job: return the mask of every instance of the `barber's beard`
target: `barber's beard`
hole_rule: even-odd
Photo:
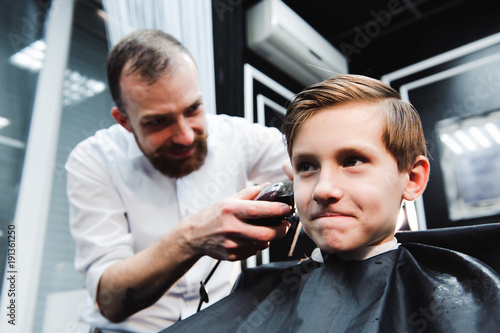
[[[167,176],[173,178],[181,178],[199,169],[204,163],[207,153],[207,135],[196,135],[192,144],[189,146],[175,144],[167,146],[161,147],[152,153],[147,153],[139,146],[147,158],[158,171]],[[187,157],[181,159],[168,157],[168,153],[177,150],[182,150],[193,147],[194,147],[193,153]]]

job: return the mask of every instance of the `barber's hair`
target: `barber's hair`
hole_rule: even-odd
[[[153,84],[163,75],[172,69],[172,58],[181,51],[193,58],[190,52],[174,37],[160,30],[148,29],[142,29],[134,31],[122,39],[113,47],[108,56],[107,63],[107,73],[109,88],[113,99],[116,105],[121,111],[125,112],[125,106],[121,95],[120,84],[120,79],[123,74],[128,75],[138,73],[143,80],[149,84]],[[128,71],[123,73],[125,67]]]
[[[398,92],[386,84],[378,80],[359,75],[341,75],[309,86],[299,93],[295,97],[288,107],[282,130],[285,137],[288,153],[291,158],[295,138],[303,123],[316,113],[333,106],[350,103],[376,103],[381,107],[375,109],[383,112],[385,120],[382,132],[382,141],[390,154],[395,158],[400,172],[410,171],[417,156],[422,155],[427,157],[426,143],[420,118],[414,107],[408,102],[402,100]]]

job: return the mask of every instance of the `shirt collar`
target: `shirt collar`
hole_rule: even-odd
[[[145,155],[143,153],[140,149],[133,134],[133,133],[127,131],[127,137],[129,142],[128,149],[128,155],[131,160],[135,159]]]

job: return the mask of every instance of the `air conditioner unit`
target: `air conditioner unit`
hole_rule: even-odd
[[[280,0],[263,0],[247,10],[247,43],[251,49],[304,85],[308,85],[341,74],[348,73],[347,59],[304,20]]]

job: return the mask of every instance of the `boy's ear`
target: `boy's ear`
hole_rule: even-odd
[[[131,127],[130,125],[128,116],[123,112],[115,106],[111,110],[111,114],[112,116],[116,121],[118,123],[130,132],[131,132]]]
[[[289,158],[287,158],[283,161],[282,166],[282,168],[284,172],[288,177],[290,181],[293,181],[294,176],[293,175],[293,169]]]
[[[409,180],[403,193],[403,197],[405,200],[412,201],[417,199],[424,191],[426,187],[429,178],[430,168],[430,164],[428,160],[425,156],[419,155],[416,159],[414,164],[412,168],[409,173]]]

